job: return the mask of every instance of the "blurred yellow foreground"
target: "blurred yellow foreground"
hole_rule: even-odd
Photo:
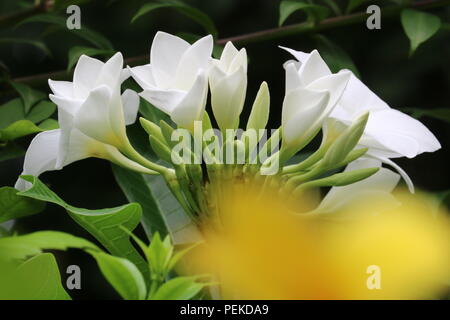
[[[235,184],[226,188],[218,204],[222,211],[211,215],[203,224],[204,242],[190,255],[188,263],[193,269],[188,272],[213,274],[215,279],[220,282],[220,297],[226,299],[427,299],[440,298],[448,290],[450,263],[450,225],[447,212],[437,211],[430,200],[422,195],[412,195],[402,192],[396,195],[402,204],[394,208],[387,208],[375,201],[367,201],[337,214],[295,214],[292,208],[299,205],[288,202],[276,189],[262,192],[256,188]],[[299,203],[307,208],[309,196],[305,195]],[[367,212],[381,212],[375,215]]]

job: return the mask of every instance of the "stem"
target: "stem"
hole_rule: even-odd
[[[33,7],[20,10],[15,12],[0,16],[0,26],[2,29],[8,26],[13,25],[29,17],[37,14],[44,13],[53,8],[54,2],[53,0],[46,0],[42,1],[38,1]]]

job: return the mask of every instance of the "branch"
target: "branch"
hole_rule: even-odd
[[[278,39],[294,35],[309,33],[320,32],[328,29],[355,24],[363,22],[367,19],[367,14],[363,12],[328,18],[315,25],[308,23],[300,23],[261,31],[222,39],[217,40],[215,44],[222,45],[229,41],[240,45]],[[17,78],[12,81],[34,86],[38,86],[46,83],[48,79],[61,80],[68,79],[71,73],[63,70],[49,73],[40,74]],[[408,6],[415,9],[425,10],[450,5],[450,0],[422,0]],[[395,6],[383,8],[381,14],[383,18],[396,16],[399,15],[403,7]],[[132,66],[143,63],[149,62],[149,55],[143,55],[126,59],[124,63]]]
[[[338,16],[325,19],[315,25],[307,22],[280,27],[256,32],[232,37],[216,40],[217,45],[224,45],[229,41],[239,45],[277,39],[294,35],[318,32],[337,27],[360,23],[366,21],[368,15],[364,12],[360,12],[343,16]],[[450,0],[423,0],[409,5],[411,8],[424,10],[450,5]],[[382,8],[381,13],[382,18],[390,17],[399,15],[403,7],[399,6],[392,6],[390,7]]]
[[[3,28],[15,24],[20,21],[24,19],[37,14],[44,13],[52,9],[54,5],[54,0],[44,0],[42,1],[38,1],[33,7],[20,10],[6,15],[0,16],[0,27]]]

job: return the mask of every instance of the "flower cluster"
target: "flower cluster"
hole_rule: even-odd
[[[281,183],[280,188],[296,195],[310,187],[333,186],[316,211],[334,211],[352,198],[375,194],[387,197],[399,181],[399,174],[381,166],[384,162],[397,170],[413,193],[413,184],[407,174],[390,159],[401,157],[412,158],[424,152],[434,152],[440,148],[439,142],[423,124],[401,112],[391,108],[347,69],[333,74],[317,51],[306,53],[285,48],[295,59],[287,61],[284,65],[286,80],[281,126],[262,147],[270,150],[281,141],[281,146],[266,161],[254,162],[246,155],[244,163],[228,165],[218,162],[202,166],[197,162],[173,161],[174,132],[182,128],[194,135],[195,122],[200,121],[204,129],[212,129],[210,117],[206,110],[209,91],[212,113],[219,129],[213,135],[219,148],[231,146],[230,150],[238,154],[251,154],[255,150],[248,142],[250,131],[265,129],[268,121],[270,102],[268,86],[263,82],[253,104],[252,111],[243,135],[229,140],[222,135],[228,130],[237,130],[240,126],[240,116],[245,103],[247,84],[247,54],[245,49],[238,50],[231,42],[226,44],[219,59],[212,58],[213,38],[209,35],[191,44],[181,38],[159,31],[152,42],[149,64],[124,68],[122,55],[117,53],[105,63],[83,55],[76,65],[72,82],[48,80],[52,92],[49,97],[58,107],[59,129],[40,133],[33,140],[26,154],[23,173],[37,176],[46,171],[57,170],[75,161],[90,157],[102,158],[134,171],[146,174],[161,174],[186,212],[194,216],[209,210],[208,186],[228,177],[260,177],[264,183]],[[173,123],[164,122],[156,123],[141,118],[141,124],[149,135],[152,148],[160,158],[169,162],[169,166],[153,162],[139,154],[133,147],[126,134],[126,126],[135,122],[139,106],[139,96],[168,115]],[[286,164],[311,141],[322,130],[321,146],[302,162]],[[143,88],[139,95],[129,88],[122,93],[122,83],[130,76]],[[260,174],[273,159],[277,160],[276,180]],[[206,140],[199,146],[205,155],[212,151]],[[19,178],[15,188],[26,189],[28,183]],[[346,167],[343,172],[329,175],[330,170]]]

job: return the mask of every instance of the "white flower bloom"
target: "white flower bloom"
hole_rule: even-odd
[[[214,115],[217,122],[221,130],[229,129],[237,127],[239,115],[241,114],[245,100],[247,85],[247,54],[244,48],[238,51],[231,42],[227,42],[222,53],[220,60],[213,59],[212,67],[209,73],[209,80],[211,91],[211,102]]]
[[[60,129],[43,132],[37,135],[32,141],[26,153],[23,172],[24,176],[29,174],[37,176],[46,171],[57,170],[75,161],[90,157],[103,158],[138,171],[146,172],[150,171],[124,157],[117,148],[129,143],[124,126],[135,122],[139,103],[139,97],[133,90],[126,90],[120,97],[120,84],[124,80],[122,70],[123,62],[122,55],[118,53],[105,63],[86,56],[81,56],[75,69],[73,82],[49,80],[49,84],[54,94],[50,94],[50,98],[58,107],[58,118]],[[19,178],[16,184],[16,188],[21,189],[28,188],[30,184]]]
[[[367,154],[383,162],[392,166],[401,174],[412,193],[414,189],[411,180],[405,172],[397,165],[388,158],[405,157],[412,158],[424,152],[433,152],[440,149],[441,145],[434,135],[419,121],[397,110],[391,108],[382,100],[358,79],[355,75],[351,74],[349,82],[336,107],[331,113],[330,117],[336,119],[348,126],[362,114],[368,111],[371,113],[363,135],[358,146],[370,148]],[[305,65],[312,57],[320,58],[315,50],[309,54],[287,48],[283,48],[294,56],[301,65]],[[316,67],[316,73],[330,76],[331,72],[321,58],[320,67]]]
[[[289,61],[284,65],[286,72],[286,91],[283,105],[282,116],[283,140],[288,146],[301,147],[308,142],[322,126],[325,120],[330,114],[343,93],[348,81],[350,77],[350,72],[346,71],[342,71],[336,74],[332,74],[317,52],[315,50],[301,65],[297,62]]]
[[[210,35],[200,39],[191,45],[181,38],[162,32],[158,32],[153,41],[150,56],[151,64],[130,68],[131,75],[143,89],[142,97],[164,112],[170,115],[172,120],[181,127],[192,129],[194,121],[203,119],[203,113],[205,108],[208,88],[207,72],[210,64],[213,45],[213,39]]]
[[[348,165],[344,171],[346,172],[359,169],[381,167],[380,170],[371,176],[363,180],[346,186],[336,187],[332,187],[324,198],[315,212],[320,213],[333,213],[339,211],[345,211],[346,208],[364,203],[372,203],[382,204],[387,208],[399,205],[399,203],[391,193],[398,183],[401,176],[386,168],[382,168],[379,160],[364,158],[359,158]]]

